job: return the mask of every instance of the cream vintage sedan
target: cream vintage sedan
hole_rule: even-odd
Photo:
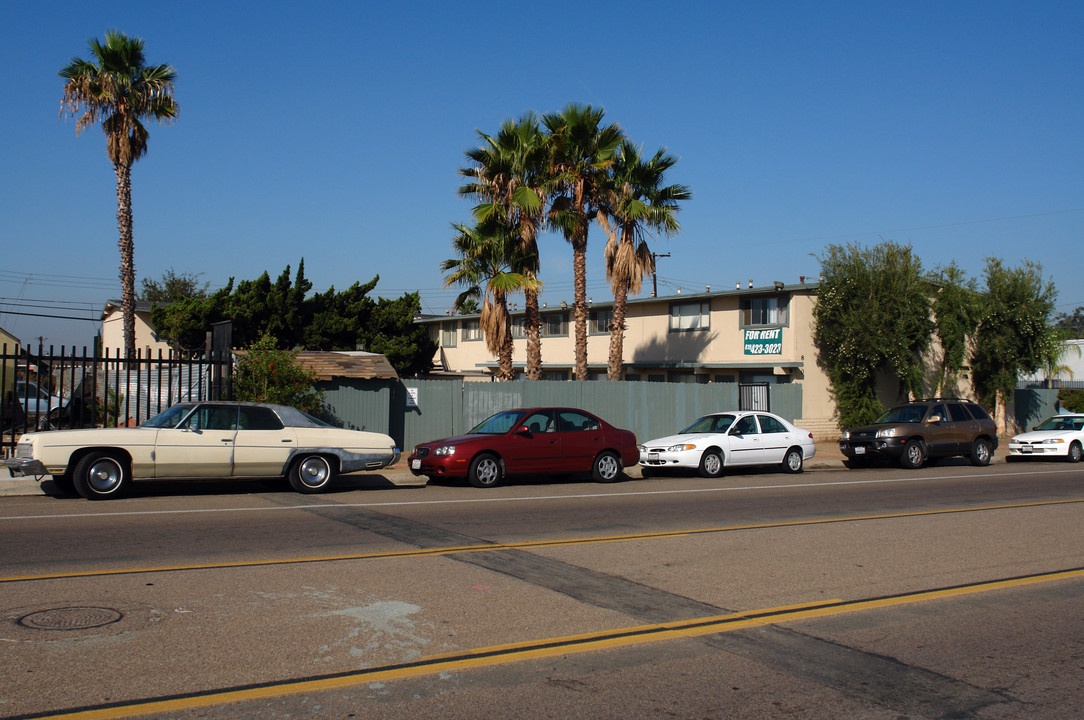
[[[274,477],[285,476],[296,492],[316,493],[327,489],[338,473],[379,469],[397,462],[401,454],[391,437],[378,433],[338,429],[292,407],[268,404],[225,402],[180,403],[136,427],[29,432],[20,438],[13,457],[4,461],[12,476],[51,477],[62,488],[75,491],[87,499],[107,499],[121,495],[132,480],[151,479]]]

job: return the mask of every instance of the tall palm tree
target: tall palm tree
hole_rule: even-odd
[[[149,118],[163,123],[177,118],[178,106],[174,99],[175,70],[169,65],[145,65],[142,39],[129,37],[113,29],[105,33],[105,43],[91,38],[89,45],[93,57],[89,60],[75,58],[57,74],[65,80],[60,115],[81,113],[76,125],[77,135],[99,120],[107,139],[107,154],[114,167],[118,207],[117,214],[121,260],[120,271],[125,352],[128,357],[135,356],[135,280],[131,196],[131,166],[147,152],[148,132],[142,121]]]
[[[660,148],[651,159],[644,159],[635,145],[624,139],[619,150],[603,193],[598,219],[610,236],[605,251],[606,274],[615,298],[612,312],[607,379],[620,380],[623,357],[624,322],[629,291],[635,294],[640,292],[643,275],[654,271],[654,264],[646,237],[649,230],[655,230],[671,236],[681,229],[676,217],[679,210],[678,202],[691,198],[690,190],[684,185],[662,186],[663,176],[679,159]],[[612,226],[607,216],[614,218]]]
[[[443,261],[442,270],[446,273],[445,286],[457,285],[466,287],[454,303],[457,309],[465,307],[472,301],[482,300],[479,324],[488,349],[498,360],[497,380],[514,380],[512,360],[513,340],[507,302],[508,295],[530,289],[537,291],[537,280],[515,270],[530,263],[522,256],[518,237],[509,233],[503,223],[487,222],[473,227],[461,224],[452,224],[456,234],[453,240],[453,248],[459,257]]]
[[[535,281],[524,286],[525,309],[524,326],[526,338],[526,378],[537,381],[541,376],[541,323],[539,311],[539,295],[540,289],[537,237],[545,215],[545,206],[550,188],[547,159],[546,138],[534,113],[528,111],[518,121],[506,120],[495,137],[478,131],[482,144],[466,151],[466,156],[475,164],[459,172],[471,180],[459,189],[461,195],[481,200],[474,210],[475,222],[484,223],[495,220],[502,223],[520,238],[520,250],[517,256],[527,264],[517,269],[524,277]]]
[[[597,214],[607,171],[624,136],[623,132],[617,124],[601,126],[604,110],[571,103],[564,111],[545,115],[543,121],[550,134],[551,156],[551,170],[557,194],[551,204],[549,216],[552,225],[561,231],[573,249],[574,289],[573,313],[575,321],[575,380],[587,379],[587,325],[586,258],[588,231],[591,217]]]

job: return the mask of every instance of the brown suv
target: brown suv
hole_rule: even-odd
[[[889,409],[871,425],[845,430],[839,442],[840,450],[847,459],[844,464],[851,468],[864,466],[878,460],[896,461],[904,468],[919,468],[931,459],[955,456],[969,457],[973,464],[983,466],[989,463],[998,444],[996,425],[987,412],[974,402],[953,398],[933,398],[916,401]]]

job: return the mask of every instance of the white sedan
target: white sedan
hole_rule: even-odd
[[[1032,431],[1016,435],[1010,440],[1008,461],[1039,458],[1056,458],[1078,463],[1084,456],[1084,414],[1064,414],[1049,418]]]
[[[326,490],[339,472],[379,469],[395,463],[401,455],[392,438],[384,434],[336,428],[294,408],[280,405],[231,402],[201,402],[176,405],[136,427],[67,430],[27,433],[20,438],[13,457],[4,461],[12,476],[51,477],[63,490],[74,490],[87,499],[106,499],[121,495],[133,479],[224,478],[285,476],[296,491],[309,494]]]
[[[694,471],[703,477],[714,478],[722,475],[726,466],[779,465],[784,471],[793,473],[802,472],[804,461],[816,455],[812,432],[797,427],[777,415],[760,411],[734,411],[716,413],[702,417],[678,434],[649,441],[641,445],[639,465],[643,476],[648,477],[656,470],[669,469]]]

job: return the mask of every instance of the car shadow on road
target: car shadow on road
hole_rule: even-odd
[[[123,496],[129,498],[219,496],[236,496],[275,492],[294,492],[285,478],[241,479],[201,478],[181,480],[140,480],[130,484]],[[384,475],[370,472],[338,476],[330,488],[319,494],[332,495],[362,490],[383,490],[401,488]],[[59,499],[83,499],[73,491],[69,492],[52,480],[43,480],[40,487],[44,494]]]

